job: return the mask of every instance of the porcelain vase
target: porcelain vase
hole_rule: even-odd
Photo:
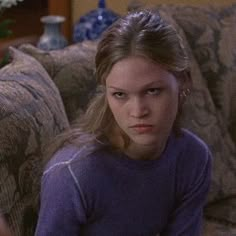
[[[68,45],[68,43],[66,39],[62,33],[61,28],[62,24],[65,20],[65,17],[61,16],[47,15],[49,16],[45,16],[40,19],[43,24],[44,24],[44,31],[38,42],[37,47],[43,50],[47,50],[46,51],[61,49]]]

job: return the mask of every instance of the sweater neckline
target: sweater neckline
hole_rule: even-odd
[[[120,166],[124,166],[132,169],[137,168],[141,169],[146,168],[154,168],[169,160],[172,155],[173,157],[173,155],[176,150],[175,145],[176,147],[176,141],[175,143],[176,138],[174,133],[171,133],[167,140],[166,146],[165,147],[162,153],[159,158],[155,159],[147,160],[133,159],[128,156],[124,153],[119,151],[111,151],[111,155],[107,158],[111,158],[115,160]]]

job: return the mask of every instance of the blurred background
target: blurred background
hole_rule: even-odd
[[[97,8],[98,4],[98,0],[23,0],[16,5],[6,9],[0,16],[0,21],[11,18],[12,22],[9,26],[9,28],[13,33],[7,37],[0,37],[0,56],[5,49],[10,45],[18,45],[22,43],[35,43],[43,32],[43,26],[39,19],[45,15],[63,15],[66,19],[62,26],[62,32],[70,43],[72,43],[73,31],[73,26],[80,17],[90,11]],[[221,4],[228,5],[236,2],[236,0],[142,0],[138,1],[122,0],[106,0],[106,7],[119,14],[125,14],[130,3],[133,2],[138,2],[147,6],[159,4],[168,4],[177,3],[198,5],[205,4]]]

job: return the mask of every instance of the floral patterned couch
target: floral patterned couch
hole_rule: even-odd
[[[84,110],[89,100],[96,90],[96,83],[94,77],[94,57],[96,50],[96,42],[85,42],[72,45],[64,49],[50,52],[43,52],[31,45],[26,44],[17,49],[9,49],[12,56],[12,62],[0,70],[0,209],[7,219],[15,236],[26,236],[33,235],[37,214],[40,175],[42,168],[43,159],[42,152],[50,139],[68,127]],[[212,182],[206,206],[204,210],[204,223],[203,236],[231,236],[236,235],[236,43],[236,3],[229,7],[209,6],[200,7],[183,5],[157,5],[160,14],[173,24],[183,37],[191,59],[191,73],[193,81],[193,91],[184,108],[183,126],[195,132],[207,142],[214,156]]]

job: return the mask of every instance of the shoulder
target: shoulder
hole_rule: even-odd
[[[94,182],[98,182],[99,180],[96,168],[99,165],[96,165],[97,152],[92,152],[90,146],[89,148],[85,146],[80,148],[70,145],[59,150],[55,153],[47,165],[43,173],[41,181],[41,190],[45,197],[51,194],[58,194],[65,199],[67,195],[80,196],[85,207],[86,204],[84,198],[84,194],[92,192],[91,190],[95,189],[96,185]]]
[[[85,145],[81,147],[79,147],[72,145],[68,145],[58,150],[51,158],[44,169],[43,176],[44,177],[51,174],[51,173],[55,174],[58,173],[65,172],[65,169],[69,169],[77,163],[81,163],[81,165],[85,165],[85,160],[89,161],[91,159],[87,158],[94,148],[91,146],[87,146]],[[84,166],[80,167],[83,168],[83,167]]]
[[[102,151],[102,147],[98,146],[89,145],[89,146],[85,145],[81,147],[77,147],[72,145],[69,145],[57,151],[53,156],[46,166],[43,173],[43,178],[45,178],[52,175],[56,178],[65,178],[65,175],[69,176],[77,180],[79,178],[86,178],[99,172],[104,165],[103,162],[106,152]]]
[[[57,169],[61,169],[61,167],[64,167],[68,165],[74,158],[78,157],[80,152],[81,152],[81,149],[77,148],[78,147],[68,145],[60,149],[56,152],[54,154],[49,161],[44,169],[43,175],[47,175],[48,173],[53,172]]]
[[[182,136],[176,139],[176,142],[180,144],[181,148],[178,154],[176,161],[176,195],[179,200],[187,199],[191,200],[193,204],[197,204],[201,203],[205,201],[206,195],[209,190],[210,182],[211,179],[212,159],[211,153],[206,143],[200,138],[195,134],[190,131],[183,129],[182,132]]]
[[[197,154],[209,154],[210,152],[210,150],[206,142],[194,133],[186,129],[182,129],[182,137],[181,137],[183,141],[184,145],[185,152],[193,152]]]
[[[199,170],[200,169],[210,168],[212,160],[212,155],[210,150],[207,144],[198,136],[192,132],[188,130],[184,129],[182,129],[182,134],[180,138],[179,139],[179,143],[180,141],[182,147],[181,150],[178,160],[181,163],[187,168],[193,169],[194,168]]]

